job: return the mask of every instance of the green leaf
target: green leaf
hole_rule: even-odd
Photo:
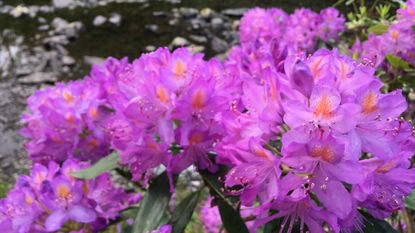
[[[119,155],[118,153],[113,153],[103,158],[93,165],[91,167],[78,171],[72,173],[72,176],[81,179],[92,179],[100,175],[105,172],[109,171],[117,167],[118,167]]]
[[[410,209],[415,210],[415,190],[411,193],[412,194],[408,196],[405,201],[405,206]]]
[[[265,224],[264,228],[263,233],[268,233],[279,232],[279,230],[281,227],[281,222],[282,224],[281,218],[277,218],[279,219],[275,219],[271,221],[266,224]]]
[[[153,180],[148,190],[143,199],[140,203],[140,207],[135,219],[135,221],[132,233],[145,233],[156,229],[162,224],[166,222],[165,216],[166,210],[168,206],[171,195],[169,188],[169,182],[168,177],[166,171]]]
[[[373,34],[379,35],[383,34],[387,32],[389,27],[386,25],[382,24],[379,24],[372,26],[369,28],[368,27],[368,32],[371,33],[375,33]]]
[[[173,233],[180,233],[184,232],[185,229],[191,219],[193,213],[197,205],[201,190],[192,193],[182,200],[178,206],[177,206],[172,215],[172,219],[171,223],[173,229],[172,230]]]
[[[409,63],[405,61],[399,57],[391,55],[392,54],[387,54],[386,57],[387,60],[393,67],[403,69],[409,69],[410,67]]]
[[[220,214],[223,225],[227,233],[249,233],[249,232],[243,220],[240,215],[239,211],[235,210],[231,205],[230,202],[221,191],[222,186],[218,180],[218,173],[222,173],[220,171],[216,174],[212,174],[205,171],[201,171],[200,173],[206,185],[210,188],[211,194],[216,197],[216,201]]]
[[[240,213],[233,208],[233,207],[228,204],[228,202],[218,197],[217,202],[219,211],[222,221],[224,227],[228,233],[249,233],[249,232],[243,220],[240,215]]]
[[[362,232],[369,233],[398,233],[389,223],[383,220],[376,219],[369,214],[364,212],[361,212],[361,213],[364,217],[365,218],[364,223],[362,230]]]

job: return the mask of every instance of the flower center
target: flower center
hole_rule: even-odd
[[[315,107],[314,114],[317,116],[325,118],[330,118],[332,114],[331,115],[332,109],[332,104],[329,97],[327,95],[323,95],[318,101]]]
[[[369,93],[363,98],[362,105],[363,113],[365,114],[369,114],[377,110],[378,108],[376,105],[377,99],[375,94],[373,91],[369,91]]]

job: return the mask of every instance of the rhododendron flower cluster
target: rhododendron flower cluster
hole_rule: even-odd
[[[46,166],[39,164],[34,164],[30,176],[20,176],[15,186],[0,203],[0,228],[6,232],[54,232],[66,226],[68,223],[71,227],[70,230],[84,230],[88,229],[88,232],[98,232],[106,227],[110,222],[118,217],[121,210],[128,208],[129,206],[138,202],[141,198],[141,194],[128,194],[122,189],[114,187],[107,174],[103,174],[96,178],[85,181],[76,179],[70,174],[88,165],[74,161],[68,158],[61,167],[53,161]]]
[[[241,20],[240,31],[241,43],[252,42],[258,41],[262,43],[268,42],[272,39],[276,39],[296,50],[307,51],[311,51],[315,49],[318,39],[327,42],[332,41],[337,39],[339,34],[345,30],[344,24],[346,19],[334,8],[327,8],[322,10],[319,14],[309,9],[301,8],[295,10],[293,14],[289,15],[279,8],[271,8],[267,9],[259,8],[253,8],[245,13]]]
[[[383,62],[387,54],[397,56],[415,66],[415,33],[412,26],[415,24],[415,1],[411,0],[408,0],[405,7],[397,10],[397,19],[395,23],[389,26],[388,31],[380,35],[369,34],[369,36],[367,40],[363,42],[357,40],[352,49],[363,61],[368,62],[375,66],[385,65]]]
[[[212,151],[213,144],[219,139],[223,132],[218,118],[230,105],[234,94],[232,80],[225,79],[222,64],[217,60],[204,61],[201,54],[192,55],[188,49],[178,49],[171,53],[168,49],[160,49],[154,52],[143,56],[127,65],[110,58],[101,67],[95,67],[91,74],[91,78],[101,83],[106,93],[108,101],[112,106],[115,112],[109,124],[113,147],[121,153],[122,162],[129,165],[135,179],[139,179],[144,174],[163,163],[172,173],[178,173],[194,163],[199,168],[214,172],[217,168],[208,158],[208,152]],[[119,74],[108,75],[112,70],[121,70]]]
[[[411,168],[411,159],[415,152],[414,130],[410,122],[401,117],[408,107],[401,90],[384,93],[382,80],[375,76],[375,68],[366,62],[361,63],[334,50],[321,49],[313,53],[318,39],[327,42],[336,39],[344,29],[344,19],[335,8],[324,9],[318,14],[308,9],[299,9],[290,15],[277,8],[266,9],[254,8],[245,14],[240,24],[241,44],[233,48],[223,62],[217,59],[205,60],[202,54],[192,54],[185,47],[172,51],[162,48],[133,60],[109,58],[101,64],[93,67],[91,73],[83,80],[61,84],[36,92],[28,101],[29,112],[23,116],[24,128],[21,133],[27,138],[26,148],[34,164],[31,177],[21,176],[15,187],[0,204],[0,226],[13,232],[37,232],[54,231],[73,223],[80,232],[84,229],[99,231],[119,216],[119,212],[137,201],[139,196],[130,195],[112,185],[107,174],[88,180],[79,180],[71,177],[71,172],[87,166],[77,160],[94,162],[114,151],[120,153],[120,164],[131,171],[132,180],[147,183],[156,168],[164,167],[169,175],[171,192],[174,192],[174,175],[193,165],[197,170],[217,174],[225,172],[224,177],[217,177],[223,187],[219,190],[225,196],[237,196],[240,215],[249,220],[246,225],[252,233],[273,219],[281,219],[281,231],[291,232],[299,221],[300,232],[351,232],[362,229],[364,221],[360,211],[368,212],[381,220],[404,207],[404,198],[415,188],[415,168]],[[407,56],[410,49],[405,47],[414,39],[404,27],[413,23],[413,1],[399,11],[398,24],[393,25],[383,37],[371,36],[364,45],[374,50],[363,49],[365,54],[383,55],[390,53]],[[207,232],[219,232],[221,224],[214,199],[209,198],[201,210],[201,219]],[[175,223],[170,222],[147,232],[171,232]],[[372,40],[387,41],[390,51],[379,52],[383,45],[369,46]]]
[[[307,59],[293,55],[284,60],[284,73],[279,72],[275,66],[262,68],[262,76],[253,76],[244,80],[242,100],[244,106],[243,111],[235,110],[226,121],[227,136],[218,147],[218,161],[233,167],[226,177],[225,184],[231,194],[240,195],[242,204],[246,206],[253,206],[259,200],[262,206],[256,207],[261,214],[272,210],[276,213],[263,219],[259,218],[255,227],[274,218],[285,218],[282,228],[292,229],[297,218],[313,232],[323,232],[323,222],[334,232],[359,226],[362,222],[357,207],[364,207],[376,217],[383,218],[404,206],[403,199],[415,186],[415,170],[410,168],[410,160],[415,150],[415,141],[411,124],[400,118],[400,114],[406,110],[406,101],[399,90],[385,94],[380,92],[382,84],[378,78],[374,76],[375,70],[369,66],[357,63],[346,56],[339,55],[337,51],[319,50]],[[273,108],[273,118],[268,118],[258,106],[265,106],[268,114]],[[281,152],[275,145],[281,135]]]
[[[109,153],[109,148],[110,142],[108,136],[105,134],[103,126],[105,117],[109,113],[105,106],[105,100],[101,96],[101,90],[97,84],[88,80],[70,82],[67,84],[60,83],[53,87],[38,91],[27,100],[29,112],[23,115],[22,120],[26,127],[20,133],[30,140],[24,145],[30,157],[33,161],[46,164],[50,161],[62,162],[69,158],[73,158],[84,161],[88,160],[95,161]]]

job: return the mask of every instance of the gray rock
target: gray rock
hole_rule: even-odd
[[[47,20],[43,17],[39,17],[38,20],[39,23],[43,24],[47,22]]]
[[[55,29],[57,31],[63,30],[68,27],[69,23],[66,20],[59,17],[57,17],[53,19],[51,24]]]
[[[205,26],[206,23],[200,19],[198,18],[194,18],[190,20],[191,28],[195,30],[199,29]]]
[[[174,26],[178,24],[179,22],[179,20],[175,18],[176,19],[173,19],[169,20],[168,24],[171,26]]]
[[[175,47],[180,47],[185,46],[189,44],[188,40],[182,37],[175,37],[171,43],[172,46]]]
[[[212,29],[217,30],[221,30],[223,27],[224,22],[222,18],[216,17],[211,20],[211,25]]]
[[[72,0],[53,0],[53,6],[57,8],[66,8],[74,4],[74,1]]]
[[[48,83],[56,82],[57,80],[56,74],[52,72],[37,72],[26,76],[24,76],[18,79],[18,82],[22,84],[38,84],[45,83],[50,82]]]
[[[76,61],[75,60],[73,57],[66,55],[67,56],[63,56],[62,59],[62,63],[63,65],[67,65],[69,66],[74,65]]]
[[[223,53],[227,51],[229,47],[228,43],[224,40],[219,38],[220,37],[214,37],[211,42],[211,46],[214,51],[219,53]]]
[[[64,35],[58,35],[54,36],[48,37],[44,39],[43,38],[43,43],[46,44],[60,44],[65,45],[69,44],[69,42],[68,38]]]
[[[29,13],[30,12],[28,7],[20,5],[17,6],[13,9],[10,11],[10,16],[11,14],[14,18],[18,18],[24,15],[28,15]]]
[[[96,26],[100,26],[104,24],[107,20],[107,18],[101,15],[99,15],[95,17],[93,21],[93,25]]]
[[[117,26],[119,26],[121,24],[121,20],[122,18],[120,14],[116,13],[112,13],[109,19],[109,22]]]
[[[189,35],[189,38],[194,41],[198,43],[207,43],[208,39],[204,36],[194,35]]]
[[[210,8],[203,8],[200,12],[201,17],[206,18],[204,19],[211,18],[214,13],[214,11]]]
[[[197,16],[199,12],[197,9],[193,8],[192,8],[183,7],[179,8],[179,11],[181,15],[185,18],[191,18]]]
[[[227,9],[222,11],[222,14],[229,16],[235,17],[239,17],[243,15],[248,9],[249,8],[235,8],[231,9]]]
[[[188,47],[190,51],[190,52],[195,53],[199,53],[204,51],[205,49],[205,47],[203,46],[197,45],[193,45],[193,44]]]
[[[157,50],[156,49],[156,47],[152,45],[149,45],[145,47],[145,51],[150,52]]]
[[[91,65],[100,64],[105,61],[105,59],[100,57],[92,56],[84,56],[84,63],[88,65]]]
[[[50,26],[49,28],[49,25],[40,25],[38,28],[38,30],[43,31],[49,30]]]
[[[167,13],[163,11],[154,11],[152,14],[153,16],[158,17],[166,17],[167,15]]]
[[[152,32],[156,33],[157,32],[159,28],[158,25],[152,24],[147,24],[146,26],[145,24],[145,29]]]

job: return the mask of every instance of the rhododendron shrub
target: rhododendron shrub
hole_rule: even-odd
[[[57,84],[39,91],[28,99],[28,111],[22,116],[22,135],[27,139],[25,147],[33,163],[31,175],[19,177],[14,187],[0,203],[0,227],[8,232],[101,232],[105,229],[121,232],[183,232],[192,218],[192,213],[197,211],[205,232],[213,233],[225,231],[230,233],[259,232],[372,232],[370,227],[391,232],[395,231],[385,219],[405,209],[405,200],[415,187],[415,170],[411,163],[415,150],[414,127],[402,116],[409,107],[402,90],[389,91],[377,74],[376,66],[383,62],[383,57],[389,52],[408,60],[411,37],[406,24],[411,24],[413,2],[409,2],[406,8],[399,10],[398,20],[382,38],[371,35],[361,47],[354,46],[361,59],[356,60],[335,49],[317,49],[319,43],[336,41],[344,30],[345,18],[334,8],[323,9],[319,14],[307,9],[297,9],[290,15],[277,8],[249,10],[242,18],[240,27],[241,43],[230,50],[225,60],[205,59],[202,54],[192,54],[186,47],[171,51],[164,47],[133,60],[110,58],[93,67],[89,75],[82,80]],[[179,175],[190,168],[204,180],[183,199],[177,189],[182,179]],[[198,212],[199,197],[208,190],[210,195]],[[111,178],[127,178],[127,183],[118,189]],[[387,52],[377,51],[384,48],[379,41],[394,48]]]

